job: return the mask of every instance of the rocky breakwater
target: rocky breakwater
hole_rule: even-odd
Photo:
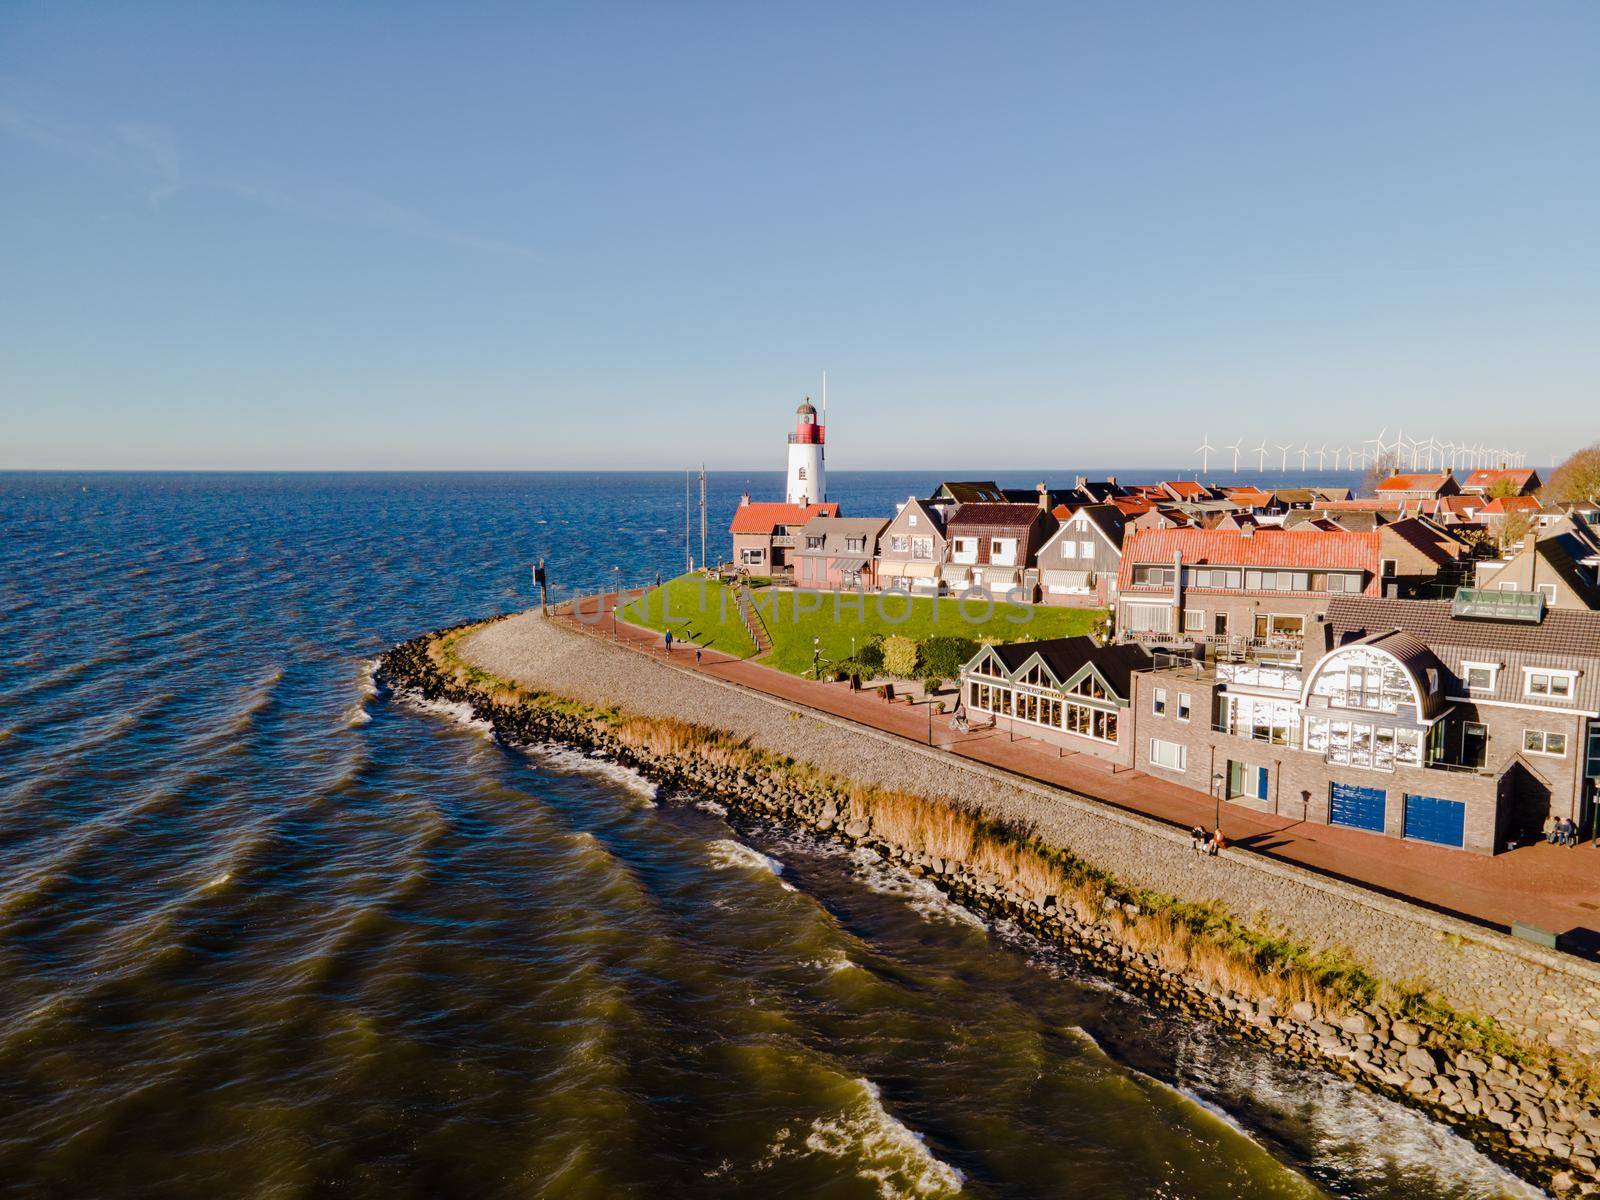
[[[451,630],[401,644],[383,657],[377,677],[384,686],[430,700],[465,705],[509,744],[563,743],[628,766],[664,787],[717,798],[732,814],[782,821],[872,852],[933,883],[957,902],[1066,948],[1092,969],[1156,1005],[1213,1022],[1305,1064],[1346,1077],[1448,1124],[1523,1178],[1563,1195],[1600,1195],[1600,1086],[1589,1064],[1511,1042],[1489,1022],[1428,1004],[1411,989],[1394,989],[1398,1003],[1377,987],[1342,995],[1314,984],[1314,971],[1261,969],[1262,947],[1241,942],[1238,928],[1208,931],[1167,912],[1160,896],[1128,892],[1106,877],[1060,870],[1070,854],[1033,845],[1027,831],[998,829],[962,811],[958,801],[887,796],[747,746],[730,733],[628,714],[517,688],[464,665],[450,654]],[[937,853],[931,844],[958,845],[964,853]]]

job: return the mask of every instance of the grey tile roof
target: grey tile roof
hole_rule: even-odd
[[[1539,625],[1454,618],[1450,600],[1405,600],[1363,596],[1334,596],[1328,601],[1327,618],[1337,644],[1351,636],[1362,637],[1399,630],[1413,635],[1436,653],[1444,646],[1470,650],[1500,650],[1556,657],[1579,657],[1600,661],[1600,613],[1573,609],[1551,609]]]

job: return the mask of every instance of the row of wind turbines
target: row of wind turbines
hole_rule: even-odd
[[[1472,469],[1490,466],[1524,466],[1526,458],[1525,452],[1465,442],[1440,441],[1433,437],[1408,439],[1399,429],[1392,440],[1386,440],[1389,431],[1386,426],[1377,436],[1349,445],[1330,446],[1325,443],[1314,449],[1306,443],[1296,450],[1292,444],[1268,443],[1265,438],[1256,448],[1244,449],[1244,438],[1220,447],[1210,445],[1208,433],[1194,452],[1202,455],[1202,474],[1209,474],[1209,455],[1215,453],[1232,452],[1234,474],[1238,473],[1241,454],[1258,456],[1258,470],[1265,471],[1269,455],[1273,450],[1280,454],[1280,471],[1287,472],[1289,459],[1297,454],[1300,460],[1300,470],[1305,471],[1311,458],[1316,457],[1318,471],[1325,470],[1330,461],[1333,470],[1366,468],[1379,463],[1407,466],[1411,469],[1442,470],[1446,467]]]

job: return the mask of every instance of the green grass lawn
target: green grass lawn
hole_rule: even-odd
[[[902,635],[919,641],[940,634],[995,641],[1035,640],[1088,633],[1104,615],[1104,610],[1009,604],[941,598],[870,594],[864,596],[761,588],[753,594],[774,646],[765,663],[797,675],[810,672],[814,638],[819,639],[824,664],[846,659],[872,635]],[[698,577],[679,577],[621,611],[623,620],[660,630],[671,627],[674,634],[745,658],[755,651],[740,620],[732,591]],[[668,615],[663,618],[663,597]]]
[[[667,582],[619,610],[620,619],[631,623],[664,632],[670,628],[673,636],[740,657],[750,657],[757,650],[740,618],[733,589],[697,575],[686,575]]]

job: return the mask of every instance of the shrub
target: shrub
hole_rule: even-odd
[[[884,644],[881,636],[874,635],[866,640],[856,651],[854,659],[861,667],[864,675],[876,674],[884,668]]]
[[[958,677],[962,666],[975,655],[979,647],[977,642],[971,639],[954,635],[934,635],[921,642],[921,669],[928,677],[953,678]]]
[[[885,639],[882,646],[883,668],[888,674],[901,678],[911,678],[917,675],[920,649],[917,642],[907,637],[896,635]]]

